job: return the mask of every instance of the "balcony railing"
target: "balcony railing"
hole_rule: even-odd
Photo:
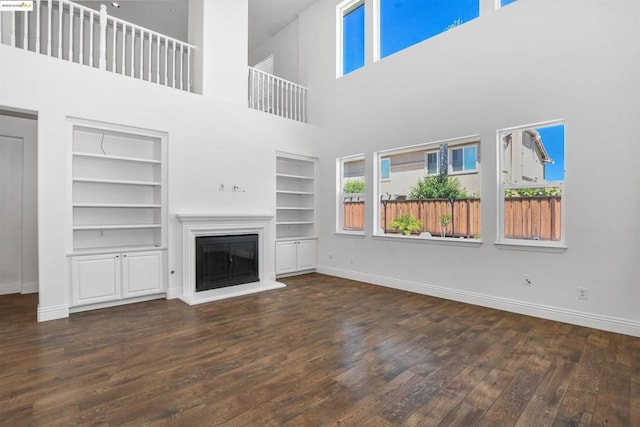
[[[3,11],[0,15],[0,42],[14,47],[88,66],[187,91],[192,91],[191,62],[194,46],[120,19],[108,15],[106,7],[102,4],[99,11],[65,0],[35,0],[33,11]]]
[[[248,102],[250,108],[287,118],[303,122],[306,122],[306,97],[307,89],[302,86],[280,78],[252,67],[249,67],[249,88],[248,92],[249,98]]]

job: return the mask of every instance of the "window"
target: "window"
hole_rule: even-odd
[[[500,155],[500,214],[499,241],[532,245],[559,246],[564,244],[564,221],[563,216],[565,192],[565,130],[563,121],[556,121],[535,125],[506,129],[498,132],[498,144]]]
[[[337,50],[338,54],[337,63],[338,65],[337,76],[345,75],[355,70],[364,66],[365,56],[365,9],[363,0],[356,1],[352,0],[348,0],[337,6],[338,32],[337,42],[338,48]]]
[[[440,154],[437,150],[433,152],[427,152],[426,159],[427,175],[437,175],[440,171]]]
[[[364,155],[358,155],[341,158],[337,160],[338,184],[337,223],[336,232],[354,232],[360,234],[364,231],[365,211],[365,160]]]
[[[504,7],[518,0],[497,0],[497,3],[499,8]]]
[[[480,159],[478,155],[479,136],[472,136],[382,151],[375,154],[375,160],[379,173],[376,179],[374,190],[375,203],[374,222],[374,235],[395,237],[408,236],[437,239],[476,240],[480,238]],[[459,163],[462,170],[469,173],[453,174],[454,165]]]
[[[394,53],[467,22],[479,16],[479,0],[379,0],[379,17],[380,48],[379,57],[383,58]]]
[[[389,158],[385,158],[380,160],[380,176],[382,180],[389,180],[390,176],[391,162]]]
[[[452,148],[450,151],[451,164],[450,165],[450,173],[456,173],[471,172],[476,171],[477,153],[476,155],[477,146],[476,145],[459,148]]]

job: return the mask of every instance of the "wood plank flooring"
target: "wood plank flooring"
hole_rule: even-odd
[[[289,286],[279,290],[191,307],[176,300],[160,300],[76,314],[67,319],[36,324],[37,295],[0,295],[0,426],[150,425],[203,426],[311,426],[322,425],[357,426],[423,425],[464,426],[640,426],[640,339],[438,299],[317,274],[311,274],[283,280]]]

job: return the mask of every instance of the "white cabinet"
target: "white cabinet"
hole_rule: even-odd
[[[276,275],[294,273],[304,271],[308,271],[314,269],[316,265],[316,243],[315,239],[310,239],[306,240],[284,241],[276,242]]]
[[[78,306],[115,301],[122,299],[156,294],[163,292],[163,284],[161,271],[163,251],[149,251],[147,252],[139,252],[77,256],[71,258],[72,306]]]
[[[71,195],[68,228],[70,235],[67,253],[71,260],[70,278],[71,296],[71,307],[100,304],[158,294],[164,292],[164,270],[167,239],[167,190],[166,179],[167,137],[165,133],[81,120],[69,119],[68,126],[70,161],[69,188]]]
[[[276,274],[286,274],[315,269],[316,257],[316,213],[317,209],[316,190],[317,159],[307,156],[278,152],[276,158]]]
[[[121,278],[120,255],[112,254],[104,255],[90,255],[71,258],[72,306],[98,303],[116,300],[121,298]]]

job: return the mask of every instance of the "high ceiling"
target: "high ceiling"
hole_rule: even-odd
[[[108,1],[100,0],[92,1],[78,1],[78,3],[98,10],[101,4],[108,4],[108,14],[115,16],[181,40],[187,42],[188,14],[188,0],[119,0],[120,8],[113,8]],[[249,0],[249,50],[257,47],[294,20],[304,10],[317,0]]]

